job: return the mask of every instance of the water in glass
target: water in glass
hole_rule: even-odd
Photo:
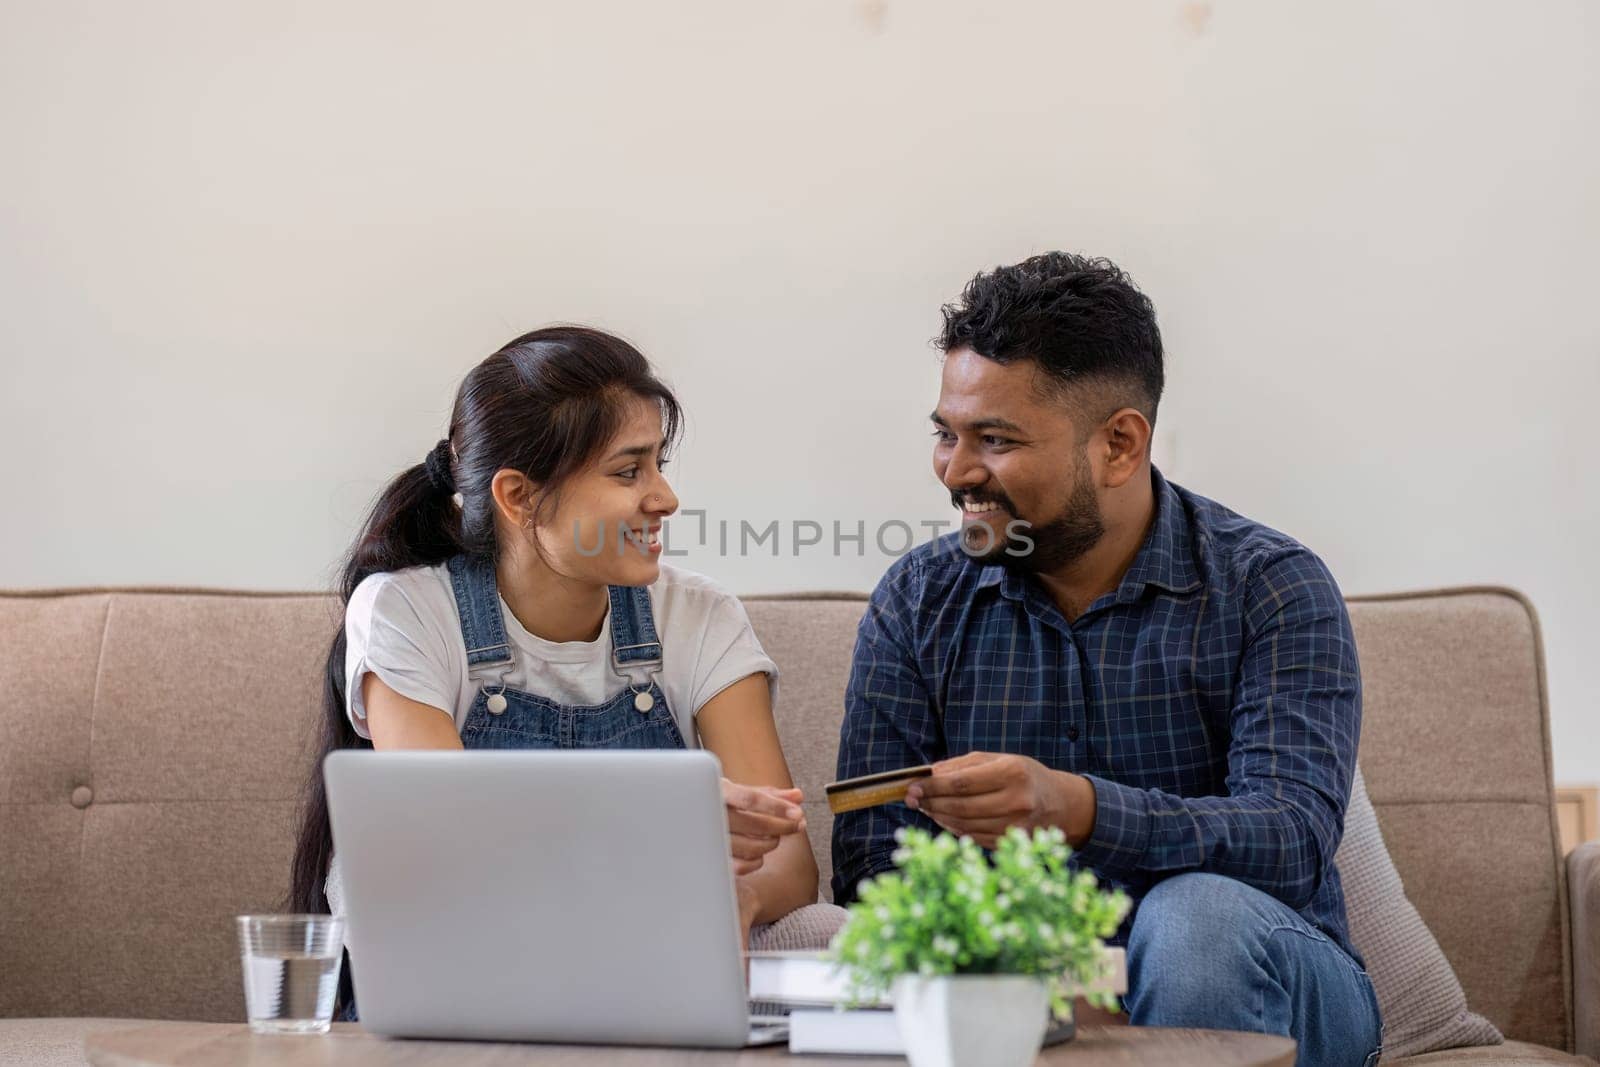
[[[329,916],[241,916],[239,922],[246,1008],[251,1028],[260,1033],[320,1033],[329,1030],[339,978],[343,944],[343,921]]]

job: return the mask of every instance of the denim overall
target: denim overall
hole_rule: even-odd
[[[567,706],[532,693],[507,688],[501,680],[512,664],[512,650],[506,635],[493,562],[457,556],[448,565],[467,652],[470,679],[481,685],[460,733],[466,749],[585,748],[628,749],[685,748],[685,742],[663,692],[655,681],[662,665],[662,647],[656,633],[648,588],[609,586],[612,668],[628,684],[616,697],[599,705]]]
[[[687,747],[672,712],[655,678],[662,665],[662,647],[656,633],[648,588],[609,586],[612,667],[627,685],[616,697],[599,705],[567,706],[533,693],[507,688],[502,681],[514,661],[504,624],[493,561],[457,556],[449,561],[448,568],[466,647],[470,679],[480,686],[460,735],[465,749],[551,749],[555,748],[658,749]],[[342,1021],[358,1020],[353,993],[339,1016]]]

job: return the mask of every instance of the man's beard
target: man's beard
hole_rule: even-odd
[[[1045,524],[1036,526],[1019,523],[1018,536],[1011,534],[1012,524],[1008,524],[1005,536],[990,539],[993,544],[975,545],[974,538],[964,535],[962,544],[969,557],[980,563],[999,563],[1016,571],[1030,573],[1046,573],[1053,572],[1078,560],[1097,544],[1106,532],[1097,498],[1091,485],[1090,470],[1085,457],[1080,456],[1074,475],[1075,481],[1072,493],[1061,515]],[[1008,514],[1017,515],[1006,500],[1001,500]]]

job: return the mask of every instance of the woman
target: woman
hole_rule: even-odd
[[[679,748],[703,745],[719,758],[742,925],[771,922],[816,900],[818,875],[771,711],[777,669],[757,641],[740,603],[709,580],[659,563],[661,523],[679,504],[662,471],[680,430],[680,405],[634,347],[598,330],[565,326],[536,330],[511,342],[470,371],[458,391],[447,439],[386,487],[353,549],[343,573],[344,622],[327,659],[322,749],[599,748]],[[294,863],[291,908],[305,913],[342,909],[318,759]]]

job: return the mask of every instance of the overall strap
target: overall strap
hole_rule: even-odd
[[[648,586],[609,586],[612,636],[612,660],[617,670],[630,678],[649,673],[649,669],[659,667],[662,661],[662,647],[656,631]]]
[[[470,672],[476,674],[481,667],[506,666],[512,662],[512,650],[508,640],[501,610],[493,559],[475,558],[463,554],[454,557],[448,561],[451,584],[460,618]]]

